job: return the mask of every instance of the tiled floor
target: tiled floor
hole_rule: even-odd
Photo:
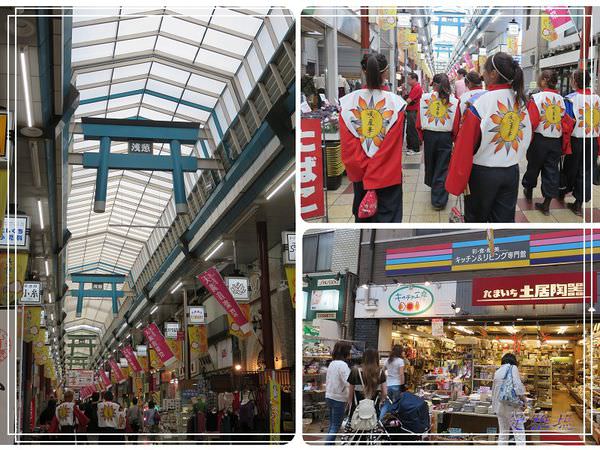
[[[456,204],[456,197],[451,195],[445,210],[436,211],[432,208],[430,200],[430,188],[424,184],[424,167],[421,150],[420,154],[411,156],[404,154],[403,159],[403,222],[417,223],[448,222],[450,210]],[[525,223],[561,222],[568,223],[580,222],[582,218],[572,213],[567,207],[567,203],[573,202],[574,198],[569,193],[564,201],[553,200],[551,204],[550,215],[546,216],[535,209],[534,203],[543,201],[538,179],[538,186],[534,191],[532,202],[527,201],[524,196],[522,188],[520,186],[516,214],[516,222]],[[353,192],[351,184],[345,176],[339,189],[327,192],[327,201],[329,222],[346,223],[355,221],[351,211]],[[588,208],[586,210],[586,218],[590,220],[590,212],[593,216],[594,221],[600,221],[600,208]],[[600,186],[594,186],[593,199],[600,199]],[[522,161],[521,166],[521,178],[526,168],[526,161]]]

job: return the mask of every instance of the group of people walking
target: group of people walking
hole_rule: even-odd
[[[129,441],[138,441],[138,432],[157,433],[160,416],[153,401],[149,402],[146,412],[138,403],[138,398],[133,398],[129,407],[122,406],[115,402],[112,391],[106,391],[101,398],[99,393],[95,392],[86,403],[74,402],[74,391],[67,390],[64,394],[64,400],[59,405],[55,399],[49,399],[47,406],[40,415],[39,422],[40,428],[50,434],[49,439],[63,441],[117,441],[124,440],[127,432]]]
[[[424,93],[416,74],[410,72],[407,79],[410,90],[404,98],[389,91],[385,83],[389,76],[386,56],[375,53],[364,56],[361,63],[366,80],[365,87],[340,98],[340,137],[343,161],[354,190],[353,213],[357,222],[402,222],[402,158],[405,135],[407,154],[419,153],[421,141],[424,148],[425,184],[431,188],[431,205],[437,211],[445,209],[450,194],[464,197],[464,222],[514,222],[520,183],[527,200],[531,201],[540,176],[543,199],[533,207],[549,216],[551,199],[562,199],[571,192],[575,200],[566,206],[581,217],[583,205],[590,201],[593,178],[597,170],[598,142],[600,138],[600,97],[590,91],[591,77],[587,71],[580,69],[573,72],[570,79],[573,92],[563,98],[556,90],[558,79],[556,72],[550,69],[542,70],[537,81],[537,92],[529,96],[525,94],[523,70],[510,54],[499,52],[487,58],[481,74],[460,69],[453,91],[449,77],[441,72],[432,78],[430,92]],[[521,178],[518,162],[527,157],[527,169]]]

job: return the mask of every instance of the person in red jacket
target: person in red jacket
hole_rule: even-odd
[[[464,120],[456,140],[446,181],[446,188],[448,192],[457,196],[465,192],[465,222],[514,222],[519,184],[519,163],[531,141],[532,128],[526,106],[527,102],[524,92],[523,72],[518,63],[507,53],[499,52],[488,58],[484,66],[483,76],[488,90],[477,98],[467,110]]]
[[[560,178],[559,168],[561,155],[568,150],[568,139],[573,127],[574,121],[566,112],[564,100],[556,89],[558,78],[556,71],[548,69],[542,71],[537,82],[540,92],[533,94],[528,104],[528,110],[533,132],[533,139],[527,151],[527,169],[522,180],[525,197],[531,202],[533,190],[537,184],[537,179],[541,171],[541,188],[544,199],[543,203],[535,203],[535,207],[545,215],[549,215],[549,209],[552,198],[557,198],[559,194]]]
[[[423,94],[423,89],[419,83],[418,74],[412,72],[408,74],[408,84],[411,88],[406,98],[407,105],[406,110],[406,136],[407,154],[410,155],[416,154],[420,152],[421,141],[417,130],[416,123],[421,98]]]
[[[340,99],[340,133],[341,155],[349,179],[353,184],[354,192],[353,213],[357,222],[402,222],[402,158],[404,114],[406,103],[402,98],[384,89],[383,85],[388,71],[388,64],[384,55],[373,53],[364,57],[361,64],[366,76],[366,87],[348,94]],[[367,219],[359,219],[359,208],[368,191],[374,191],[377,198],[377,212]]]
[[[438,211],[444,209],[448,200],[448,193],[445,188],[445,183],[454,139],[456,138],[460,125],[460,119],[459,100],[451,94],[450,80],[446,74],[440,73],[434,76],[432,82],[433,92],[423,94],[421,98],[419,113],[417,117],[417,129],[424,144],[425,184],[431,188],[431,203],[434,209]]]
[[[74,396],[73,391],[67,390],[64,394],[64,400],[56,409],[55,415],[50,425],[49,430],[50,433],[59,433],[61,434],[58,441],[74,441],[78,426],[85,428],[90,420],[85,415],[73,401]]]

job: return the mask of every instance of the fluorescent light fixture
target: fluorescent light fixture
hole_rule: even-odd
[[[546,344],[555,345],[567,344],[570,342],[567,340],[563,340],[557,339],[559,340],[546,340],[545,342]]]
[[[451,325],[456,325],[456,322],[451,322]]]
[[[127,333],[127,337],[126,335],[125,339],[129,339],[131,336],[130,332],[128,335]]]
[[[141,328],[142,324],[142,322],[139,322],[136,326],[137,329]]]
[[[50,303],[54,302],[53,301],[52,293],[48,293],[48,302]]]
[[[495,321],[494,323],[495,325],[499,325],[501,323],[499,321]]]
[[[183,286],[182,282],[180,280],[172,290],[171,289],[171,294],[173,294]],[[154,311],[154,308],[152,312],[151,310],[151,315]],[[158,306],[155,306],[156,309],[158,309]],[[222,246],[222,243],[221,244]]]
[[[467,320],[468,322],[472,322],[475,320],[471,318],[468,318]]]
[[[213,255],[224,245],[224,242],[222,240],[209,254],[205,259],[205,261],[206,261],[210,260]]]
[[[151,315],[155,313],[158,310],[159,306],[157,305],[155,305],[150,312]]]
[[[39,216],[40,226],[41,230],[44,230],[44,224],[42,208],[42,203],[40,199],[38,199],[37,203]]]
[[[291,178],[295,175],[295,171],[293,171],[281,182],[280,182],[274,190],[266,196],[266,200],[270,200],[278,191],[282,189]]]
[[[523,318],[517,318],[516,321],[523,321]]]
[[[93,326],[85,324],[79,324],[81,325],[76,325],[66,328],[65,329],[66,332],[70,332],[83,330],[93,332],[97,334],[101,334],[102,330],[98,327]]]
[[[560,326],[557,332],[559,334],[564,334],[566,332],[567,328],[567,326]]]
[[[46,276],[49,277],[50,275],[49,263],[47,259],[44,261],[45,267]]]
[[[511,334],[515,334],[517,333],[517,329],[513,326],[504,326],[505,330]]]
[[[126,322],[122,324],[120,329],[119,330],[117,334],[119,335],[123,332],[124,332],[127,327],[127,323]]]
[[[475,332],[463,326],[454,326],[454,328],[465,333],[471,335]]]
[[[426,286],[430,286],[431,284],[431,282],[429,281],[425,281],[424,285]]]
[[[50,320],[53,321],[54,319],[54,317],[53,313],[50,313]]]
[[[26,51],[22,50],[20,53],[21,70],[22,82],[24,91],[26,108],[27,122],[27,127],[33,127],[32,110],[31,95],[29,86],[29,82],[27,66],[27,58]]]

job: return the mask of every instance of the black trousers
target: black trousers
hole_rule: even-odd
[[[517,164],[510,167],[489,167],[477,165],[473,165],[469,181],[470,195],[465,196],[465,221],[470,223],[501,222],[514,222],[519,182],[519,168]]]
[[[402,222],[403,205],[402,194],[402,184],[392,186],[376,190],[378,207],[377,212],[374,216],[366,219],[358,219],[358,212],[360,204],[367,191],[365,190],[362,182],[355,182],[353,185],[354,196],[352,210],[356,223],[398,223]]]
[[[116,428],[104,427],[99,427],[98,431],[99,435],[99,441],[103,441],[107,442],[121,440],[116,434],[117,433],[117,429]]]
[[[560,179],[559,165],[562,152],[562,139],[546,137],[538,133],[534,133],[534,137],[530,146],[527,152],[527,168],[522,180],[523,187],[532,189],[536,187],[538,178],[541,171],[541,187],[543,198],[557,198],[559,193]]]
[[[59,436],[59,441],[76,441],[76,427],[74,426],[61,426],[59,432],[64,434]]]
[[[418,132],[417,133],[416,120],[418,111],[406,111],[406,145],[408,149],[415,151],[420,151],[420,142]]]
[[[452,150],[452,136],[451,132],[441,132],[424,130],[423,134],[424,148],[425,178],[425,184],[431,188],[431,202],[434,207],[445,207],[448,200],[448,193],[445,188],[445,183]]]
[[[578,202],[588,202],[591,200],[592,182],[599,169],[597,165],[598,143],[596,138],[581,138],[571,137],[572,156],[571,154],[570,163],[567,167],[568,171],[567,179],[573,181],[573,195]]]

